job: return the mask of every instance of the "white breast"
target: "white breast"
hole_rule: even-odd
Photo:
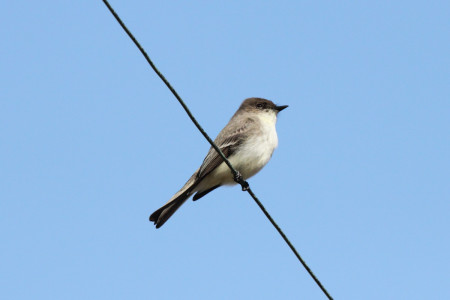
[[[260,171],[268,162],[278,144],[278,139],[275,126],[276,120],[276,116],[275,112],[269,112],[267,113],[253,115],[252,118],[257,120],[260,131],[255,133],[247,138],[247,140],[240,145],[238,150],[228,158],[234,168],[240,172],[245,180],[251,177]],[[197,190],[203,190],[219,184],[222,185],[227,184],[232,185],[236,184],[227,165],[223,162],[201,182],[197,188]]]
[[[239,152],[232,156],[230,161],[236,169],[240,171],[244,178],[247,179],[259,172],[268,162],[278,144],[278,139],[275,126],[276,122],[276,115],[273,111],[268,113],[259,114],[257,116],[261,130],[260,132],[248,138],[246,142],[241,145]]]

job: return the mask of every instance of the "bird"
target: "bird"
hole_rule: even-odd
[[[275,105],[272,101],[262,98],[253,97],[244,100],[236,112],[225,127],[219,133],[214,142],[237,171],[239,176],[245,181],[260,171],[268,162],[278,144],[278,139],[276,129],[277,116],[279,112],[288,107],[288,105]],[[184,203],[193,195],[193,200],[196,201],[217,188],[224,185],[232,185],[236,184],[232,173],[221,157],[212,146],[201,164],[181,189],[165,204],[150,215],[149,220],[159,229],[178,209]]]

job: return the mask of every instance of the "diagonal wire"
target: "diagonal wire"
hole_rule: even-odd
[[[137,47],[145,58],[146,60],[154,71],[166,85],[184,109],[194,124],[211,145],[219,154],[230,169],[236,182],[241,185],[243,191],[247,191],[269,220],[293,252],[297,258],[328,299],[334,300],[300,255],[287,237],[278,225],[270,215],[251,189],[248,183],[244,180],[240,174],[232,165],[217,145],[213,141],[197,121],[185,103],[161,72],[157,68],[146,52],[137,40],[129,30],[111,6],[107,0],[102,0],[112,14],[120,25]]]

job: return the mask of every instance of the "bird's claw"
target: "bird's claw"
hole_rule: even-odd
[[[235,182],[240,183],[243,181],[243,178],[240,172],[238,171],[234,174],[234,178]]]
[[[238,171],[237,171],[234,177],[234,179],[237,183],[241,184],[242,188],[242,191],[247,191],[249,189],[249,185],[248,182],[243,179],[242,174]]]

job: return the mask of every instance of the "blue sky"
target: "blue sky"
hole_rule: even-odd
[[[290,106],[278,116],[279,147],[264,170],[250,180],[249,184],[335,299],[449,299],[450,239],[450,138],[450,5],[448,1],[234,1],[230,2],[110,1],[114,7],[211,136],[215,137],[245,98],[257,95]],[[2,45],[0,49],[0,202],[0,299],[326,299],[252,200],[237,187],[219,189],[196,202],[188,201],[161,229],[155,230],[147,216],[175,194],[201,162],[209,147],[169,91],[156,76],[101,1],[41,2],[4,1],[0,5]]]

